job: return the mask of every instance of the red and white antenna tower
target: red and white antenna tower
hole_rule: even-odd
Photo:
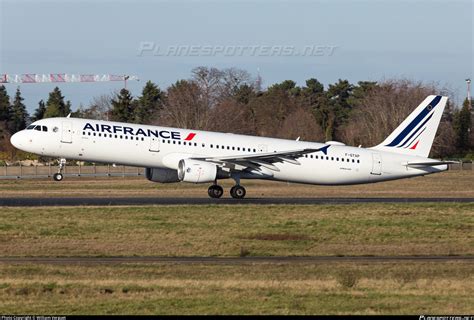
[[[100,82],[119,81],[123,81],[126,89],[127,85],[127,81],[132,80],[139,80],[137,76],[131,75],[121,75],[101,74],[103,75],[95,74],[70,74],[62,73],[40,74],[35,74],[32,73],[28,74],[0,74],[0,84],[5,83],[58,83],[81,82]]]

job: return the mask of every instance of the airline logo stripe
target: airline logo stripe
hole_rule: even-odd
[[[411,145],[412,145],[415,140],[417,140],[420,135],[425,131],[426,127],[410,142],[410,144],[403,148],[407,148]]]
[[[196,135],[195,133],[189,133],[188,136],[183,140],[187,141],[191,141]]]
[[[437,106],[440,101],[442,97],[440,96],[436,96],[428,105],[427,107],[423,109],[401,133],[391,142],[387,145],[385,146],[393,147],[399,145],[412,131],[430,112],[432,110]]]
[[[408,141],[412,141],[411,140],[416,133],[430,120],[434,113],[431,113],[431,114],[417,129],[411,134],[409,138],[407,138],[403,144],[398,147],[402,147],[406,145]]]

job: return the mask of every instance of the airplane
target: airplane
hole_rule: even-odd
[[[430,95],[380,144],[370,148],[352,147],[336,141],[322,143],[244,135],[155,126],[65,117],[44,119],[36,121],[23,130],[16,133],[11,137],[11,142],[16,148],[43,156],[60,158],[58,172],[52,177],[57,181],[63,180],[63,168],[67,159],[95,162],[120,164],[145,168],[146,178],[152,182],[169,183],[179,182],[202,183],[211,183],[207,194],[212,198],[221,198],[224,192],[217,180],[232,178],[236,184],[229,190],[232,198],[241,199],[246,196],[246,189],[240,184],[243,179],[262,179],[318,185],[346,185],[372,183],[425,175],[445,171],[451,162],[428,158],[429,153],[448,98],[440,95]]]

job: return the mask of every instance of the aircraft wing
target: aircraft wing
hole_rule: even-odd
[[[236,170],[245,170],[246,168],[257,169],[261,167],[264,167],[270,170],[276,171],[280,171],[279,168],[274,165],[274,163],[281,163],[285,162],[297,165],[301,163],[296,159],[310,153],[321,152],[327,155],[327,149],[331,146],[327,145],[318,149],[310,148],[297,150],[283,151],[278,151],[266,153],[258,153],[230,156],[208,157],[193,157],[194,160],[206,161],[216,163],[220,165],[232,167]]]
[[[452,164],[456,164],[460,162],[452,161],[429,161],[427,162],[408,162],[406,165],[410,167],[425,167],[441,165]]]

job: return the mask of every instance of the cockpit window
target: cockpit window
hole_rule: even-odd
[[[42,130],[43,132],[47,132],[48,130],[46,126],[42,126]]]
[[[31,125],[29,126],[25,129],[29,130],[33,129],[35,126],[36,125]]]

